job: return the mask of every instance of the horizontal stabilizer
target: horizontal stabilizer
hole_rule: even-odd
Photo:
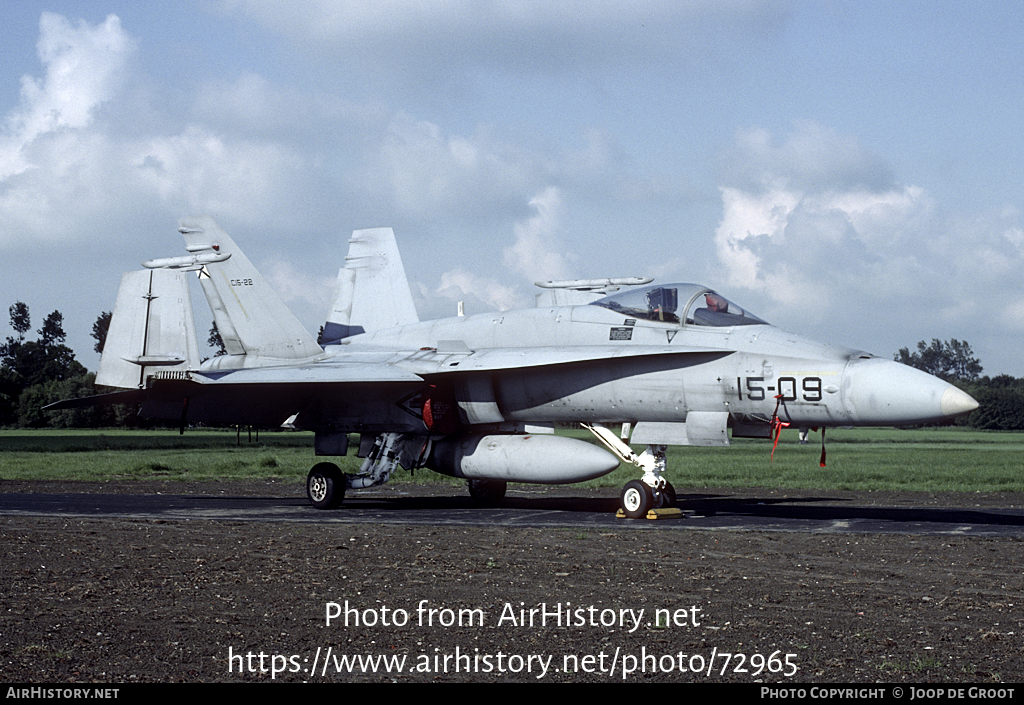
[[[132,404],[144,401],[148,393],[146,389],[131,389],[73,399],[63,400],[43,407],[43,411],[54,411],[70,409],[85,408],[114,404]]]

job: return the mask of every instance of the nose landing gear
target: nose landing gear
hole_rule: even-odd
[[[586,428],[623,461],[634,465],[643,470],[643,477],[638,480],[630,480],[624,485],[620,495],[624,515],[629,518],[645,518],[650,510],[675,507],[676,501],[676,494],[672,485],[661,476],[666,464],[665,453],[666,445],[648,445],[645,451],[639,456],[622,440],[602,424],[582,424]]]

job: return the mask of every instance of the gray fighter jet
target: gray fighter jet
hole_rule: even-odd
[[[333,462],[318,462],[307,475],[307,495],[317,509],[338,507],[347,491],[386,483],[396,466],[429,469],[468,480],[471,497],[484,504],[500,503],[508,482],[556,484],[582,481],[608,474],[623,461],[637,465],[639,478],[625,484],[620,497],[627,517],[674,504],[675,491],[664,476],[666,445],[727,446],[731,436],[771,438],[781,426],[890,426],[939,421],[971,412],[978,404],[961,390],[925,373],[868,353],[815,342],[779,329],[707,287],[695,284],[652,284],[648,278],[542,282],[536,308],[419,322],[393,233],[389,227],[354,231],[338,282],[338,294],[318,343],[302,326],[227,234],[208,216],[181,221],[188,255],[151,260],[123,276],[96,383],[128,390],[61,405],[139,400],[142,416],[179,421],[278,427],[284,424],[314,432],[316,456],[346,456],[351,438],[358,437],[356,455],[365,459],[358,474],[345,476]],[[187,276],[197,274],[228,354],[200,362]],[[553,433],[555,425],[585,426],[607,447]]]

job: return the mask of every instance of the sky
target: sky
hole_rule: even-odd
[[[323,0],[9,1],[0,4],[0,305],[28,304],[34,331],[51,310],[62,311],[69,344],[86,367],[97,369],[91,329],[100,312],[112,310],[121,274],[152,258],[185,255],[177,220],[208,213],[235,239],[313,334],[325,319],[352,229],[394,227],[421,319],[454,315],[461,300],[469,314],[533,306],[536,280],[634,276],[705,284],[784,330],[889,357],[921,340],[966,340],[988,373],[1024,376],[1024,110],[1024,3],[956,0],[563,0]],[[199,295],[194,303],[202,341],[212,317]]]

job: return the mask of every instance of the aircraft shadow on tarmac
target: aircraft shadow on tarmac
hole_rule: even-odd
[[[207,518],[232,520],[319,521],[410,523],[518,524],[525,525],[606,523],[613,520],[620,503],[617,497],[555,496],[507,496],[499,507],[480,507],[467,496],[387,496],[352,493],[336,511],[315,510],[303,497],[252,497],[196,495],[146,495],[9,493],[0,495],[0,514],[48,516],[54,515]],[[1024,511],[1016,508],[896,507],[856,505],[841,497],[821,496],[779,499],[717,494],[681,494],[676,502],[686,518],[682,521],[652,522],[633,520],[633,525],[673,525],[679,528],[762,528],[812,530],[844,523],[869,531],[939,531],[977,528],[986,533],[1017,534],[1024,525]]]
[[[990,509],[974,510],[946,507],[938,508],[866,506],[845,504],[848,500],[828,496],[799,498],[770,499],[716,495],[680,495],[676,506],[691,517],[754,517],[767,519],[824,522],[858,520],[908,524],[932,524],[1024,526],[1024,513],[1011,509]],[[379,510],[391,513],[455,510],[478,510],[491,512],[514,513],[522,511],[565,512],[582,514],[614,514],[620,506],[618,498],[552,497],[506,497],[500,507],[481,509],[468,497],[431,497],[361,498],[353,494],[337,511]]]

